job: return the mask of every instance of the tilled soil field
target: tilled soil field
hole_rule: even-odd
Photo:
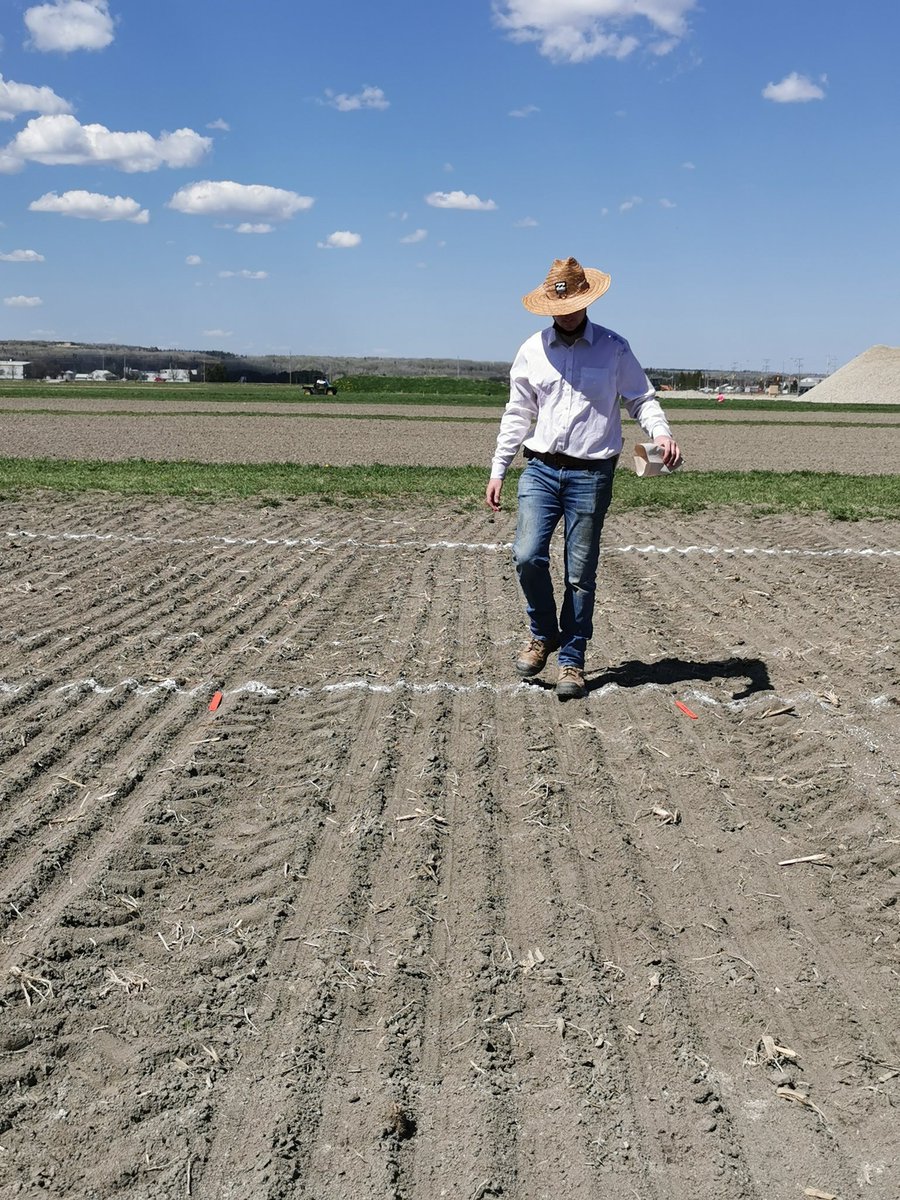
[[[554,671],[526,685],[511,670],[523,618],[508,549],[513,519],[429,508],[291,503],[275,509],[50,496],[2,503],[4,558],[0,636],[0,885],[5,898],[0,915],[0,1193],[3,1197],[462,1200],[619,1200],[766,1200],[807,1196],[893,1200],[897,1195],[897,931],[900,533],[896,523],[827,524],[813,519],[620,515],[607,524],[588,699],[561,704],[552,690]]]
[[[130,401],[128,413],[116,415],[95,409],[75,414],[0,411],[0,445],[4,456],[118,461],[133,458],[161,461],[359,465],[490,466],[502,408],[492,415],[481,409],[464,415],[454,409],[431,409],[425,421],[421,412],[398,406],[377,413],[348,408],[343,416],[310,415],[281,405],[260,406],[251,412],[224,406],[218,412],[197,408],[179,414],[153,406],[139,414]],[[802,470],[864,474],[893,473],[896,463],[890,447],[897,434],[892,414],[873,423],[873,414],[818,414],[820,421],[838,420],[839,425],[811,423],[808,412],[789,424],[761,413],[763,424],[740,420],[737,413],[719,418],[707,411],[696,425],[675,411],[671,422],[692,470]],[[644,434],[635,422],[625,419],[625,459]]]
[[[188,390],[184,399],[166,400],[141,395],[125,398],[54,396],[17,398],[13,393],[0,391],[0,416],[36,412],[92,414],[122,413],[167,415],[178,414],[266,414],[287,418],[307,415],[368,418],[385,416],[397,419],[438,418],[442,420],[476,420],[494,423],[499,421],[505,404],[501,399],[493,406],[431,403],[409,404],[360,402],[351,400],[277,402],[269,401],[217,401],[193,398]],[[721,421],[817,424],[865,424],[885,426],[900,424],[900,405],[894,411],[862,412],[850,407],[840,411],[810,411],[795,402],[777,410],[754,410],[723,407],[672,410],[672,421]],[[661,393],[659,400],[665,407],[667,396]]]

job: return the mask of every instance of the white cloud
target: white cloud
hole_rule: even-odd
[[[3,150],[8,163],[6,171],[20,169],[28,161],[49,165],[97,165],[110,166],[128,173],[152,171],[164,165],[175,168],[195,165],[211,147],[213,141],[187,128],[161,134],[157,140],[145,131],[117,132],[98,124],[82,125],[72,115],[48,115],[31,119],[20,133]]]
[[[80,49],[93,50],[103,49],[112,42],[114,23],[109,13],[107,0],[55,0],[55,2],[37,5],[26,10],[24,20],[30,33],[33,46],[40,51],[57,51],[65,53]]]
[[[541,54],[555,62],[583,63],[600,55],[625,59],[643,43],[655,55],[668,54],[687,33],[686,14],[696,7],[698,0],[499,0],[495,7],[495,22],[515,41],[521,43],[537,43]],[[636,22],[641,35],[619,32],[626,26],[633,27]],[[645,35],[649,29],[649,41]]]
[[[236,227],[235,232],[239,234],[267,234],[273,232],[274,227],[270,224],[266,223],[255,223],[242,222]]]
[[[200,255],[191,254],[186,257],[185,262],[187,266],[198,266],[202,264],[203,261]]]
[[[149,222],[149,210],[140,208],[139,202],[131,198],[93,193],[83,190],[72,190],[59,195],[53,192],[47,193],[29,205],[29,211],[54,213],[75,218],[96,220],[104,222],[121,220],[142,224]]]
[[[423,229],[416,229],[415,231],[406,236],[399,239],[402,244],[415,244],[425,240],[427,237],[427,230]]]
[[[619,204],[619,211],[624,213],[633,209],[637,206],[643,203],[643,198],[639,196],[633,196]]]
[[[762,92],[764,98],[779,103],[805,102],[824,99],[825,93],[821,87],[814,83],[807,77],[796,72],[792,72],[777,84],[770,82]],[[825,83],[825,77],[821,80]]]
[[[46,86],[38,87],[33,85],[17,83],[11,80],[5,80],[0,74],[0,120],[11,120],[24,112],[35,112],[43,114],[71,113],[71,105]]]
[[[326,90],[327,100],[322,102],[344,112],[354,111],[366,108],[382,110],[387,108],[390,104],[381,88],[365,85],[360,93],[351,95],[346,93],[335,94],[332,90]]]
[[[425,197],[427,203],[433,207],[451,209],[460,209],[472,211],[489,211],[494,210],[498,207],[493,200],[481,200],[476,194],[467,194],[459,190],[448,192],[435,191]]]
[[[207,124],[206,128],[219,131],[229,132],[231,127],[223,118],[217,118],[217,119]]]
[[[362,238],[360,234],[347,231],[336,231],[327,236],[326,242],[318,242],[317,246],[324,249],[343,248],[353,248],[361,244]]]
[[[696,169],[695,164],[690,161],[686,161],[681,164],[682,169],[692,171]]]
[[[18,249],[7,253],[0,252],[0,261],[11,262],[45,262],[45,256],[33,250]]]
[[[677,207],[676,203],[667,198],[660,198],[659,203],[660,206],[666,209],[673,209]]]
[[[41,306],[43,302],[41,298],[36,296],[29,296],[19,295],[15,296],[6,297],[3,302],[7,307],[18,308],[31,308]]]
[[[4,148],[0,147],[0,174],[9,174],[18,172],[22,170],[23,164],[22,160],[16,156],[8,153]]]
[[[189,215],[222,215],[229,214],[262,217],[272,220],[288,220],[297,212],[308,210],[315,203],[312,197],[299,195],[295,192],[260,184],[246,185],[230,181],[202,181],[185,186],[175,193],[168,202],[168,207]]]
[[[268,278],[268,272],[264,271],[251,271],[247,269],[243,269],[239,271],[222,270],[218,273],[220,278],[241,278],[251,280],[262,280]]]
[[[231,338],[234,332],[220,329],[210,329],[208,330],[203,330],[201,334],[205,337],[216,338]]]
[[[529,216],[526,216],[514,222],[514,227],[519,228],[533,228],[538,226],[539,222],[535,219]]]
[[[535,113],[540,112],[540,107],[530,104],[517,109],[511,110],[508,115],[515,118],[525,118]]]
[[[445,162],[442,169],[446,173],[453,173],[455,169],[453,164],[449,162]]]

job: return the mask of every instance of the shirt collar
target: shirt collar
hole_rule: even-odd
[[[588,318],[583,332],[577,340],[571,345],[575,345],[580,341],[585,340],[590,346],[594,342],[596,328]],[[554,345],[558,344],[567,345],[558,335],[555,325],[551,325],[545,332],[548,345]]]

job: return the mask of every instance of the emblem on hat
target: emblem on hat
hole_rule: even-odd
[[[573,256],[566,259],[555,259],[543,284],[522,298],[523,305],[531,312],[541,315],[562,315],[575,312],[587,306],[606,292],[610,284],[610,275],[594,268],[584,268]]]

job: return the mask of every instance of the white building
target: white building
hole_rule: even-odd
[[[798,395],[801,395],[809,391],[823,381],[824,376],[817,375],[800,378],[798,382]]]
[[[29,362],[23,362],[15,361],[11,360],[0,360],[0,379],[24,380],[24,368],[29,365]]]
[[[191,374],[190,370],[183,368],[166,368],[158,371],[146,372],[142,373],[142,381],[147,382],[189,383]]]

